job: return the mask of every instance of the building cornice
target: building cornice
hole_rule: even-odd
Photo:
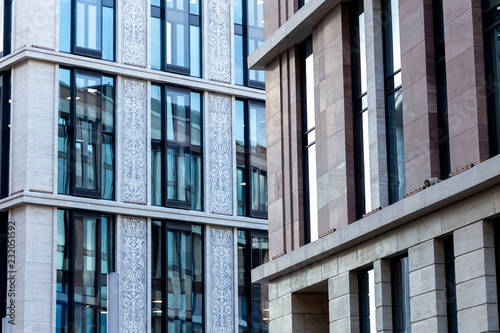
[[[170,84],[187,87],[197,90],[227,95],[231,95],[240,98],[251,99],[265,101],[265,91],[257,89],[215,81],[146,68],[133,65],[123,64],[50,50],[33,46],[31,47],[25,46],[0,59],[0,71],[4,71],[9,69],[18,64],[28,60],[33,60],[47,62],[69,67],[77,67],[97,71],[115,76],[119,75],[142,80],[149,80],[157,83]]]
[[[263,70],[272,61],[278,56],[283,53],[294,45],[303,42],[312,32],[315,25],[332,9],[344,0],[310,0],[268,38],[248,58],[248,68],[255,70]]]

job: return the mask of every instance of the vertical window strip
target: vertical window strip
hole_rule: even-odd
[[[391,273],[392,299],[393,331],[396,333],[411,333],[410,299],[409,288],[409,267],[408,256],[392,259],[391,264]]]
[[[375,293],[374,272],[374,268],[370,268],[358,272],[359,304],[360,328],[360,333],[370,333],[376,331],[375,302]]]
[[[453,333],[458,332],[457,309],[456,288],[455,267],[454,244],[453,240],[453,236],[449,236],[444,239],[445,265],[446,287],[447,312],[448,332]]]
[[[11,110],[11,74],[9,70],[8,72],[1,73],[0,78],[0,101],[1,105],[0,124],[2,134],[1,139],[0,153],[1,157],[0,172],[0,199],[9,196],[10,163],[10,132]]]

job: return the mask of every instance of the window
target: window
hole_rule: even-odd
[[[111,216],[88,212],[58,210],[57,239],[57,252],[56,256],[57,270],[56,332],[60,333],[79,332],[90,332],[103,333],[107,332],[107,274],[115,271],[115,239],[114,222]]]
[[[440,162],[440,175],[441,179],[445,179],[449,177],[449,173],[451,172],[450,159],[449,137],[448,116],[447,91],[446,70],[445,47],[444,30],[443,7],[443,0],[433,0],[434,36],[434,44],[436,68],[436,85],[438,116],[438,131]]]
[[[252,70],[248,70],[247,57],[257,49],[264,41],[264,0],[234,0],[234,29],[235,71],[235,84],[253,87],[255,88],[264,89],[265,75],[265,71]]]
[[[399,0],[384,0],[383,5],[383,9],[385,13],[383,26],[384,40],[385,72],[385,87],[387,134],[389,181],[389,196],[391,204],[402,199],[406,193],[405,170],[404,144],[403,125],[403,111],[401,81],[401,60],[400,43],[399,20]]]
[[[178,87],[151,85],[152,105],[151,113],[152,139],[152,149],[151,153],[152,163],[152,204],[187,209],[202,210],[202,113],[201,93]]]
[[[455,267],[455,262],[454,249],[453,236],[449,236],[444,239],[445,264],[446,286],[446,291],[448,328],[448,332],[453,333],[458,333],[457,308],[456,290]]]
[[[61,0],[60,5],[60,51],[82,55],[107,60],[114,61],[115,47],[115,25],[114,0]]]
[[[245,230],[238,230],[238,307],[239,311],[238,328],[238,333],[261,333],[268,332],[269,318],[268,284],[251,284],[251,269],[256,267],[269,261],[268,242],[268,238],[265,232]]]
[[[360,325],[360,333],[366,333],[375,332],[376,330],[375,309],[376,311],[375,302],[375,291],[374,272],[373,268],[369,268],[358,272],[358,276],[359,292],[359,303]]]
[[[200,4],[198,0],[151,0],[151,67],[154,69],[163,70],[192,76],[201,77],[201,23]]]
[[[1,160],[0,165],[0,199],[9,196],[9,183],[10,175],[9,177],[10,157],[10,136],[11,94],[11,76],[10,71],[1,73],[0,78],[0,105],[1,109],[0,114],[0,126],[1,130],[0,145],[0,156]]]
[[[236,149],[237,171],[237,214],[241,216],[248,216],[260,218],[267,218],[268,189],[267,188],[267,158],[266,129],[266,114],[264,104],[256,101],[250,101],[236,100],[235,108],[236,120]]]
[[[352,74],[354,125],[355,170],[356,174],[356,204],[357,218],[361,218],[363,214],[372,210],[371,201],[371,182],[370,173],[369,136],[367,94],[367,75],[365,37],[365,26],[363,1],[360,0],[351,2],[351,32],[351,40]]]
[[[494,238],[495,254],[496,276],[497,295],[497,299],[500,299],[500,225],[498,221],[494,221],[496,222],[493,224],[494,230]],[[499,316],[498,318],[500,318],[500,306],[498,306]]]
[[[178,222],[152,221],[152,283],[151,298],[152,302],[151,309],[151,333],[172,332],[199,333],[203,332],[204,277],[203,266],[204,252],[203,235],[201,226]]]
[[[12,0],[3,0],[3,26],[0,26],[2,30],[0,34],[0,56],[5,56],[11,53],[12,23]]]
[[[498,60],[500,52],[500,0],[483,0],[483,15],[484,43],[486,72],[487,94],[489,134],[490,150],[490,155],[494,156],[500,153],[500,134],[498,129],[500,128],[500,64]]]
[[[393,332],[398,333],[411,333],[410,301],[409,286],[409,268],[408,255],[391,260],[391,274],[393,319]]]
[[[58,167],[58,193],[114,200],[114,78],[84,70],[73,70],[60,68],[59,73]]]
[[[313,241],[318,239],[318,222],[316,164],[315,127],[315,108],[314,65],[312,43],[312,38],[310,37],[304,42],[301,67],[302,76],[301,74],[302,107],[303,147],[304,147],[303,156],[304,192],[305,219],[305,239],[306,243]]]

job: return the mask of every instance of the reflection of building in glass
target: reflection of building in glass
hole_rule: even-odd
[[[266,1],[264,13],[266,39],[248,59],[249,69],[266,71],[267,159],[270,262],[252,270],[252,282],[268,283],[271,332],[456,332],[496,330],[499,324],[500,274],[500,205],[495,201],[500,192],[499,117],[498,17],[500,1],[470,1],[466,4],[452,1],[395,0],[303,1],[287,0],[279,3]]]

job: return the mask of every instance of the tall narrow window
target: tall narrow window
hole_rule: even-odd
[[[201,226],[177,222],[152,221],[152,262],[151,329],[152,333],[172,332],[203,333],[204,276],[203,269],[203,235]]]
[[[56,332],[60,333],[79,332],[90,332],[103,333],[107,332],[107,274],[115,271],[115,240],[114,223],[111,216],[98,214],[90,212],[83,212],[63,210],[58,210],[57,239],[57,252],[56,256],[57,270]]]
[[[152,204],[180,208],[198,210],[202,210],[202,134],[201,93],[186,89],[172,86],[161,87],[153,84],[151,88],[152,100],[152,150],[151,154],[152,162]]]
[[[500,0],[483,0],[483,16],[484,44],[487,88],[489,93],[487,94],[488,116],[489,139],[490,147],[490,155],[494,156],[500,153],[500,134],[499,130],[500,126],[500,61],[499,63],[500,53]]]
[[[1,159],[0,166],[0,199],[9,196],[9,183],[10,175],[9,177],[10,161],[10,132],[11,102],[11,76],[10,72],[5,72],[0,75],[0,104],[1,108],[0,115],[0,125],[1,129],[0,146],[0,155]]]
[[[257,70],[248,70],[247,57],[257,49],[264,41],[264,0],[234,0],[234,22],[235,66],[235,83],[239,85],[243,85],[257,88],[264,89],[265,76],[265,72]]]
[[[360,333],[370,333],[376,331],[375,310],[376,310],[375,303],[375,293],[374,272],[373,268],[366,269],[358,272],[358,276],[359,289],[359,305],[360,327]]]
[[[61,0],[60,5],[60,51],[65,52],[88,56],[101,59],[113,61],[115,50],[115,25],[114,0]]]
[[[302,74],[301,79],[302,101],[303,145],[304,149],[303,154],[304,194],[304,202],[306,214],[305,219],[306,220],[305,233],[306,243],[313,241],[318,239],[318,222],[316,164],[315,126],[315,105],[314,68],[312,42],[312,38],[310,36],[304,43],[302,50],[304,51],[302,57]]]
[[[440,173],[441,179],[445,179],[449,177],[450,167],[449,129],[448,122],[447,84],[446,77],[445,41],[444,36],[443,2],[444,0],[433,0],[434,35],[435,60],[436,66],[436,86],[438,109],[438,130],[440,162]]]
[[[495,253],[496,275],[497,295],[497,299],[500,299],[500,225],[498,221],[498,219],[494,224],[494,239]],[[498,306],[498,310],[499,314],[498,318],[500,318],[500,306]]]
[[[367,98],[367,83],[366,60],[365,33],[365,27],[363,1],[360,0],[351,2],[351,11],[352,15],[351,22],[351,41],[353,101],[355,142],[354,143],[355,150],[356,194],[357,218],[361,218],[363,214],[372,210],[371,201],[371,186],[370,169],[368,111]]]
[[[447,308],[448,330],[449,333],[458,333],[457,308],[456,289],[455,266],[454,245],[453,240],[453,236],[449,236],[444,239],[445,263],[446,287]]]
[[[0,56],[5,56],[11,53],[12,23],[12,6],[13,0],[3,0],[3,6],[0,7],[2,10],[0,13],[0,15],[3,19],[3,23],[0,27],[1,30],[0,35]]]
[[[384,0],[383,4],[384,16],[384,22],[383,26],[384,36],[385,73],[386,116],[388,155],[389,179],[389,191],[390,203],[396,202],[402,199],[406,193],[405,170],[404,144],[403,125],[403,111],[401,81],[401,60],[400,41],[399,18],[399,0]]]
[[[269,261],[268,242],[268,238],[265,232],[256,231],[238,230],[238,306],[239,310],[238,329],[238,333],[263,333],[268,332],[269,316],[268,288],[267,284],[251,284],[251,269],[255,268]]]
[[[267,188],[267,154],[266,131],[266,116],[264,104],[254,101],[250,101],[236,100],[236,144],[237,176],[237,199],[238,203],[237,214],[243,216],[267,218],[268,189]]]
[[[393,323],[393,331],[396,333],[411,333],[410,301],[409,286],[409,267],[408,256],[394,259],[391,262],[391,277],[392,291]]]
[[[61,68],[59,72],[59,123],[58,148],[58,193],[114,200],[114,78],[97,73],[83,70],[71,70]]]
[[[151,0],[151,65],[153,69],[164,70],[177,73],[199,77],[201,76],[201,19],[200,2],[197,0]]]

